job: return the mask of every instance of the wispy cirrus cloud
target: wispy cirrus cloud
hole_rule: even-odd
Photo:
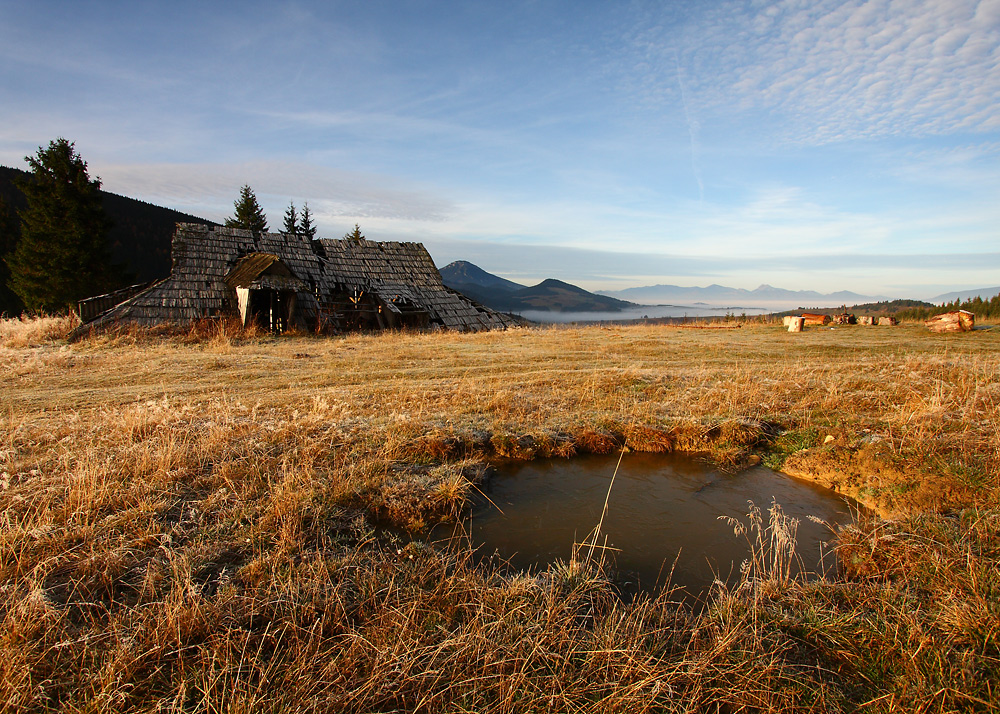
[[[987,193],[994,192],[1000,184],[1000,142],[988,141],[974,144],[966,143],[954,146],[927,148],[903,152],[897,151],[886,155],[886,173],[901,181],[910,184],[925,184],[959,191],[969,194],[982,192]]]
[[[858,138],[938,135],[956,132],[987,132],[1000,127],[1000,0],[820,0],[782,0],[772,4],[725,2],[687,20],[685,25],[658,24],[656,11],[641,18],[641,29],[632,33],[633,51],[642,57],[642,69],[652,71],[655,81],[647,77],[639,88],[649,93],[668,89],[673,80],[670,60],[678,51],[690,80],[688,90],[703,109],[718,112],[768,112],[775,134],[800,143],[821,143]]]
[[[115,192],[126,192],[149,201],[182,207],[185,211],[206,213],[205,218],[218,220],[232,212],[232,206],[241,185],[250,184],[273,222],[292,200],[300,207],[306,200],[318,220],[331,225],[361,218],[392,221],[437,223],[446,219],[455,209],[448,201],[424,189],[387,176],[326,168],[294,161],[268,160],[233,164],[111,164],[100,167],[105,189]]]

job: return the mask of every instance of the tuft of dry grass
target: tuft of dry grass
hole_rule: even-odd
[[[66,342],[38,338],[0,348],[0,702],[10,711],[627,711],[991,711],[1000,674],[997,471],[1000,428],[1000,341],[992,331],[937,337],[917,328],[816,330],[792,336],[777,327],[746,325],[738,330],[687,330],[661,326],[525,329],[470,335],[449,333],[270,337],[208,324],[186,331],[145,331]],[[423,527],[457,517],[495,455],[524,459],[623,449],[705,451],[734,467],[761,458],[860,497],[892,520],[874,518],[840,532],[841,573],[808,583],[790,574],[794,529],[773,510],[742,525],[756,549],[742,585],[719,590],[696,612],[671,593],[624,602],[596,563],[558,564],[537,576],[511,575],[475,564],[467,550],[446,551],[391,536],[376,526]],[[27,328],[3,323],[1,335]]]
[[[0,319],[0,348],[14,348],[37,347],[66,339],[69,334],[79,324],[79,320],[73,313],[65,316],[33,316],[23,315],[17,318]]]
[[[796,553],[798,521],[784,513],[780,504],[773,502],[769,508],[767,524],[759,507],[750,500],[746,524],[739,519],[727,516],[718,517],[732,527],[736,538],[746,541],[750,555],[740,566],[740,579],[738,588],[752,590],[757,598],[760,583],[788,584],[792,580],[793,567],[796,563]]]

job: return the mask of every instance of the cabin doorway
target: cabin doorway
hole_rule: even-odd
[[[309,290],[309,286],[295,276],[287,266],[274,254],[255,253],[244,257],[235,265],[226,278],[227,283],[235,290],[240,317],[244,328],[252,326],[275,333],[282,333],[294,326],[297,317],[296,312],[297,292]]]
[[[269,289],[237,288],[241,320],[244,327],[256,326],[261,329],[277,333],[285,332],[290,327],[297,295],[294,291]]]

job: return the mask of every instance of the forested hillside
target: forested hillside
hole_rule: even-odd
[[[964,301],[956,300],[936,306],[924,307],[916,307],[899,311],[898,315],[899,319],[914,320],[926,320],[936,315],[956,310],[966,310],[975,314],[977,318],[986,319],[995,319],[1000,318],[1000,294],[988,299],[984,299],[979,296]]]
[[[218,225],[205,219],[116,194],[102,191],[103,205],[113,224],[108,236],[108,244],[112,262],[121,267],[121,283],[145,282],[168,277],[171,265],[171,240],[176,222],[191,222]],[[0,220],[5,221],[0,232],[5,238],[0,244],[0,259],[14,250],[17,238],[17,212],[25,206],[25,200],[17,186],[17,181],[30,179],[31,174],[17,169],[0,166]],[[0,288],[0,312],[15,312],[5,288]],[[6,284],[7,273],[0,271],[0,279]],[[13,241],[8,237],[13,233]]]
[[[943,312],[947,310],[937,308],[934,304],[919,300],[905,299],[872,302],[836,307],[807,307],[775,313],[778,318],[788,315],[798,315],[804,312],[833,315],[843,313],[849,313],[894,316],[900,319],[914,319],[913,315],[926,311],[928,315],[937,313],[932,311]]]

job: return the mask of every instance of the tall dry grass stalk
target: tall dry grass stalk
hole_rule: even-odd
[[[735,537],[746,542],[750,556],[740,564],[740,577],[739,588],[755,590],[763,583],[786,585],[792,580],[793,566],[802,564],[796,555],[798,520],[785,514],[780,504],[774,502],[769,506],[767,524],[759,507],[750,500],[746,523],[729,515],[718,517],[733,528]]]
[[[335,339],[162,332],[0,347],[0,707],[12,711],[800,711],[991,711],[996,694],[1000,520],[997,516],[1000,335],[931,336],[915,328],[782,333],[779,327],[693,330],[648,327],[520,329],[502,333],[353,335]],[[768,554],[749,570],[759,585],[728,590],[695,613],[670,594],[624,602],[603,576],[555,567],[538,578],[476,567],[470,555],[394,539],[375,526],[421,527],[457,517],[494,455],[522,458],[629,450],[706,450],[734,468],[762,457],[861,498],[896,519],[860,523],[840,535],[841,574],[810,582],[790,577],[764,587],[763,574],[786,574],[787,557]],[[760,514],[760,546],[772,544],[771,521]]]
[[[595,570],[599,573],[603,572],[608,564],[607,553],[618,550],[607,545],[608,540],[606,535],[602,538],[602,530],[605,518],[608,512],[611,495],[626,448],[623,446],[613,473],[611,477],[599,521],[587,536],[579,543],[573,543],[572,552],[568,568],[571,573]],[[595,552],[599,554],[595,560]]]

